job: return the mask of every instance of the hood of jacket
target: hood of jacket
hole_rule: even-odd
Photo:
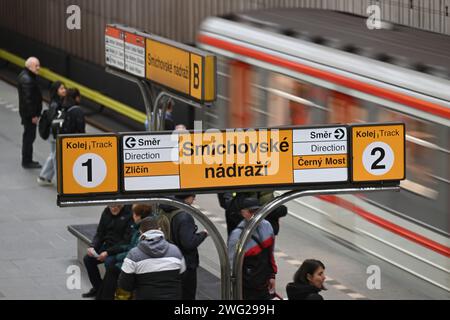
[[[310,294],[316,295],[322,290],[318,288],[309,284],[305,284],[296,282],[290,282],[286,287],[286,291],[289,298],[290,299],[306,299]]]
[[[150,230],[141,235],[139,245],[138,243],[138,248],[142,251],[149,256],[153,258],[163,257],[166,253],[169,247],[169,243],[165,240],[164,233],[159,230]]]

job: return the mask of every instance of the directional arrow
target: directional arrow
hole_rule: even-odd
[[[336,129],[334,133],[334,137],[338,140],[341,140],[345,135],[345,131],[341,128],[337,128],[339,129]]]
[[[130,149],[135,147],[136,143],[136,141],[134,137],[129,137],[125,140],[125,144],[129,149],[130,147]]]

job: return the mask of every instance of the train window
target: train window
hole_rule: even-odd
[[[253,69],[251,65],[238,61],[234,60],[229,62],[229,75],[230,75],[228,83],[229,95],[230,100],[228,105],[229,111],[229,119],[228,123],[233,127],[249,127],[251,124],[251,85]]]
[[[379,112],[378,121],[381,122],[400,121],[405,123],[406,129],[406,180],[402,182],[401,186],[408,190],[427,197],[434,199],[438,197],[437,188],[437,184],[435,168],[437,167],[437,160],[440,155],[438,151],[431,146],[436,146],[437,140],[437,133],[435,127],[432,123],[425,122],[409,116],[391,111],[384,110]]]
[[[328,123],[349,123],[366,122],[368,118],[368,113],[367,109],[363,107],[362,103],[360,103],[358,99],[340,92],[334,91],[330,91],[327,101],[328,111],[329,109],[328,118]]]
[[[267,120],[267,126],[300,125],[309,123],[309,112],[308,108],[303,101],[306,100],[311,86],[307,84],[281,74],[270,72],[268,79],[267,87],[261,89],[268,91],[267,92],[267,112],[266,116]]]

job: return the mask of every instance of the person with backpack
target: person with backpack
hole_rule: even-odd
[[[56,163],[56,135],[51,129],[52,125],[52,121],[62,109],[62,104],[67,92],[64,84],[60,81],[56,81],[51,84],[49,92],[50,94],[50,101],[48,110],[44,110],[40,118],[38,127],[40,136],[45,140],[49,140],[51,151],[37,179],[38,184],[44,186],[52,185],[52,180],[55,174],[57,166]]]
[[[197,233],[197,227],[193,218],[190,214],[180,209],[166,206],[159,206],[165,211],[164,215],[168,216],[170,227],[170,241],[176,245],[181,251],[185,258],[186,264],[186,270],[182,275],[182,300],[195,300],[197,284],[197,269],[199,265],[199,257],[198,248],[208,235],[206,230]],[[183,194],[181,195],[176,195],[175,198],[191,206],[195,198],[195,194]]]
[[[52,129],[55,135],[62,134],[70,134],[85,133],[85,121],[84,114],[80,106],[81,95],[78,89],[74,88],[71,88],[67,90],[66,96],[64,100],[62,109],[56,116],[52,122]]]
[[[230,193],[230,192],[218,194],[219,203],[221,207],[225,209],[225,214],[228,236],[230,236],[231,232],[236,228],[243,218],[240,212],[239,203],[246,198],[257,198],[261,206],[272,200],[274,196],[272,191],[264,191],[260,192],[248,192]],[[286,206],[281,205],[269,214],[266,219],[272,226],[275,236],[278,235],[280,227],[279,222],[279,218],[286,216],[288,212]]]
[[[243,300],[268,300],[272,298],[272,295],[275,291],[275,276],[277,272],[277,267],[274,257],[274,245],[275,238],[271,224],[266,220],[262,220],[259,224],[244,248],[245,252],[242,274],[243,274]],[[255,213],[260,207],[260,201],[256,198],[245,198],[240,200],[238,206],[241,214],[244,219],[239,224],[232,232],[228,240],[228,252],[231,266],[233,266],[236,251],[236,247],[242,232],[253,217]]]

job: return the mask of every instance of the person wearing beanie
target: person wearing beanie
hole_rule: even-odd
[[[186,269],[184,257],[177,246],[168,242],[165,238],[164,234],[160,229],[157,216],[151,216],[146,218],[141,221],[139,229],[141,233],[138,245],[129,252],[123,263],[118,282],[118,287],[123,290],[130,291],[135,291],[135,300],[177,300],[181,299],[181,275]]]

